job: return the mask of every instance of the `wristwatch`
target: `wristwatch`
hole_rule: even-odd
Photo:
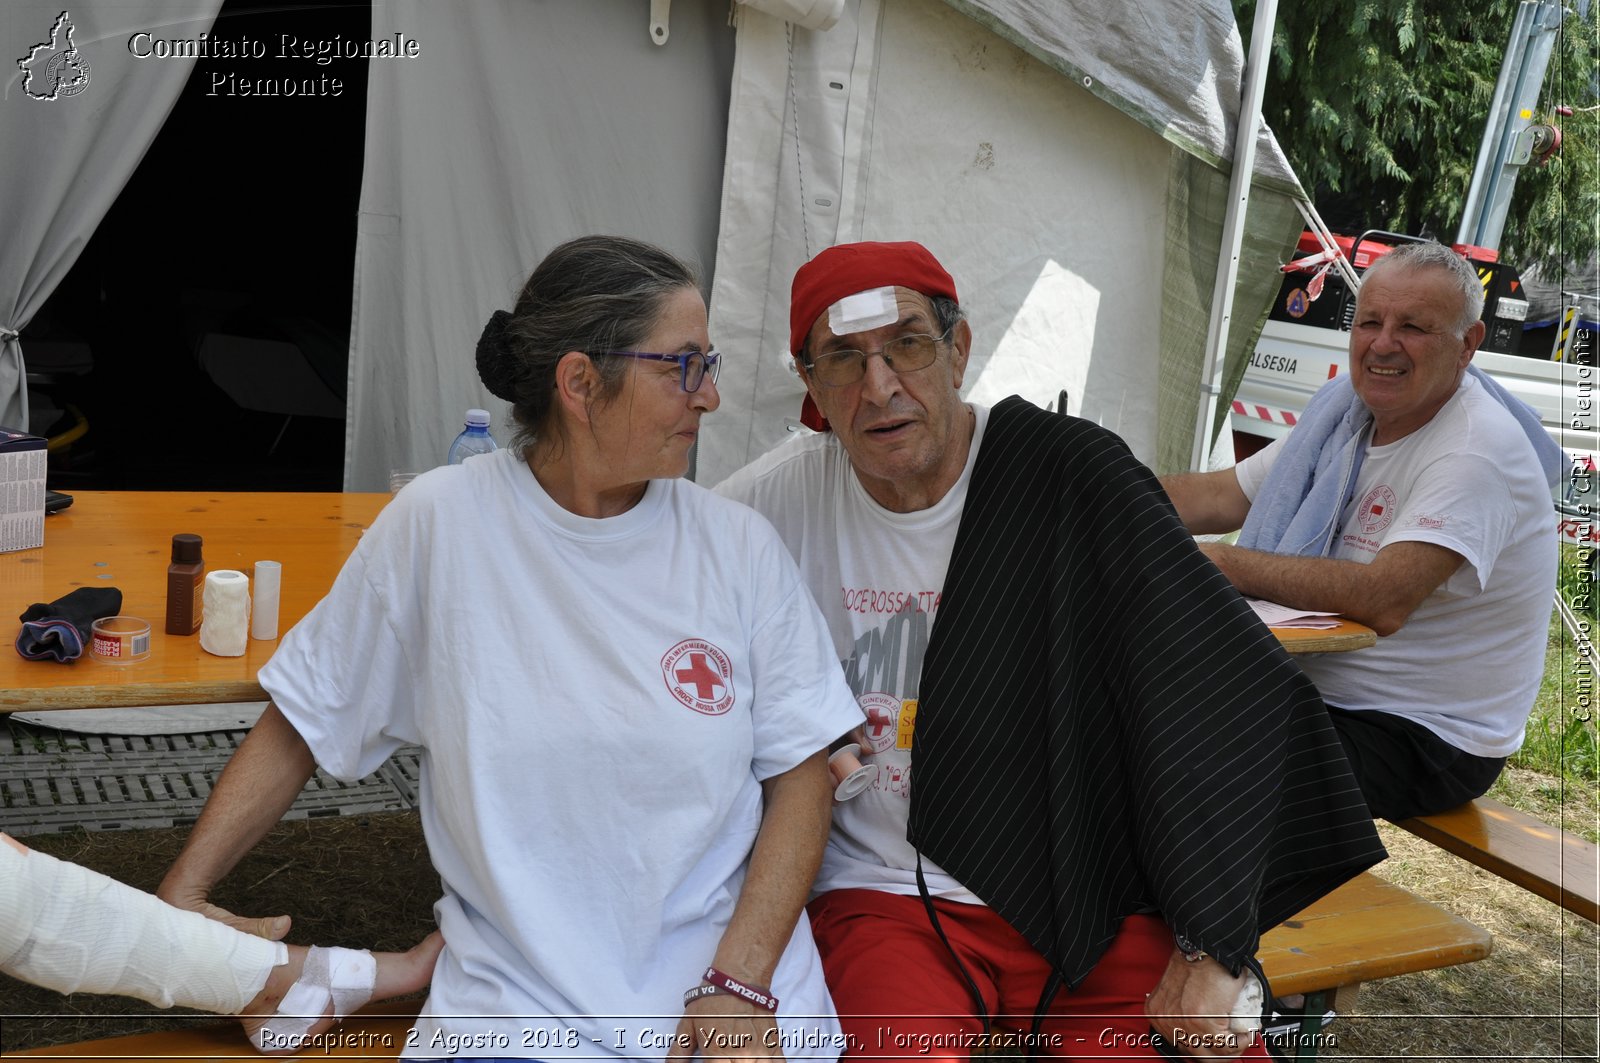
[[[1180,933],[1175,932],[1174,936],[1176,949],[1183,954],[1185,960],[1189,963],[1197,963],[1207,955]]]

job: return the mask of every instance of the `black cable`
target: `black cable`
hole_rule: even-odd
[[[1030,1031],[1030,1040],[1026,1048],[1025,1059],[1032,1060],[1037,1058],[1037,1049],[1041,1042],[1042,1024],[1052,1002],[1064,981],[1059,969],[1052,967],[1050,975],[1047,979],[1034,1013]]]
[[[979,1018],[982,1024],[985,1043],[991,1031],[991,1022],[986,1003],[977,985],[946,936],[927,888],[923,871],[920,850],[917,850],[916,879],[920,896],[931,923],[941,941],[945,946],[967,986],[975,1004],[975,1017]]]

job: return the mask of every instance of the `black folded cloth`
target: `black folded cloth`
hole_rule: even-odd
[[[122,593],[115,587],[95,588],[83,586],[48,604],[34,603],[20,617],[22,627],[15,644],[21,657],[29,659],[53,659],[59,662],[69,662],[81,656],[90,639],[91,627],[95,620],[119,614],[122,603]]]

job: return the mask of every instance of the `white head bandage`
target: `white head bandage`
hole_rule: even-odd
[[[895,287],[889,286],[862,291],[842,298],[828,308],[829,327],[836,336],[871,330],[895,323],[900,318]]]

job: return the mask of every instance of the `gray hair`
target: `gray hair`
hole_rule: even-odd
[[[1377,271],[1437,269],[1448,273],[1461,297],[1462,307],[1454,329],[1458,335],[1463,335],[1482,315],[1484,303],[1483,286],[1474,268],[1466,258],[1458,252],[1437,242],[1428,242],[1402,244],[1377,259],[1366,271],[1363,279],[1368,279]]]
[[[942,296],[930,297],[930,299],[940,336],[948,334],[956,324],[965,318],[966,314],[962,307],[954,300]]]
[[[490,392],[509,402],[519,430],[511,446],[519,452],[562,431],[553,404],[556,365],[569,350],[590,353],[600,377],[597,401],[607,402],[619,393],[630,364],[627,359],[598,357],[603,353],[634,348],[651,334],[666,300],[682,290],[699,288],[693,269],[661,248],[629,238],[597,235],[570,240],[551,251],[527,279],[511,312],[496,311],[479,340],[476,359],[480,376]]]

